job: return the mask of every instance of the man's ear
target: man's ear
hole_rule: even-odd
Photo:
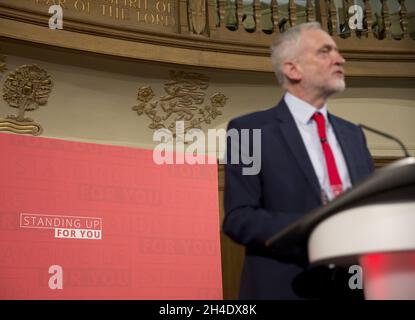
[[[297,62],[290,60],[288,60],[283,63],[283,69],[282,67],[283,72],[287,78],[293,82],[297,82],[301,80],[302,78],[301,68]]]

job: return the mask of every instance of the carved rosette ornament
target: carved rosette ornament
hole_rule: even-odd
[[[164,89],[167,94],[155,100],[155,94],[150,86],[139,87],[137,94],[137,99],[139,103],[132,108],[139,115],[146,115],[151,121],[149,128],[154,130],[163,129],[167,129],[171,131],[176,138],[176,121],[183,121],[185,125],[184,130],[184,134],[191,129],[202,129],[202,124],[211,124],[212,121],[222,114],[221,110],[225,105],[228,99],[223,93],[214,93],[205,103],[206,94],[205,92],[208,88],[209,78],[201,74],[178,71],[170,71],[171,80],[165,83]]]
[[[0,119],[0,131],[10,131],[16,133],[38,135],[43,131],[41,125],[35,122],[32,119],[24,117],[26,112],[35,110],[46,104],[53,85],[50,76],[46,70],[42,69],[36,65],[23,65],[7,76],[3,88],[3,99],[7,102],[9,106],[18,109],[17,115],[8,115],[6,119]]]
[[[205,29],[206,23],[206,0],[190,0],[189,3],[189,14],[192,27],[194,33],[198,34],[202,34]]]

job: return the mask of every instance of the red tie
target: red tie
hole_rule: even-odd
[[[342,182],[338,171],[332,151],[327,139],[326,133],[325,120],[324,116],[321,113],[317,112],[313,116],[313,120],[315,120],[317,124],[317,128],[323,151],[325,156],[325,160],[331,188],[334,197],[338,196],[343,190],[342,186]]]

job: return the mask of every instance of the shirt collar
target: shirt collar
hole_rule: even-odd
[[[296,120],[306,125],[310,122],[313,115],[317,111],[323,114],[326,124],[328,123],[327,118],[327,105],[325,104],[322,108],[318,109],[306,102],[286,91],[284,99],[291,113]]]

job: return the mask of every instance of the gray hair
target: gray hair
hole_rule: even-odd
[[[319,22],[311,22],[298,25],[289,29],[285,32],[275,37],[271,45],[271,56],[273,69],[276,75],[278,82],[281,86],[285,85],[287,80],[282,70],[283,63],[290,58],[295,58],[297,54],[297,49],[300,43],[302,33],[306,30],[322,30],[321,26]]]

